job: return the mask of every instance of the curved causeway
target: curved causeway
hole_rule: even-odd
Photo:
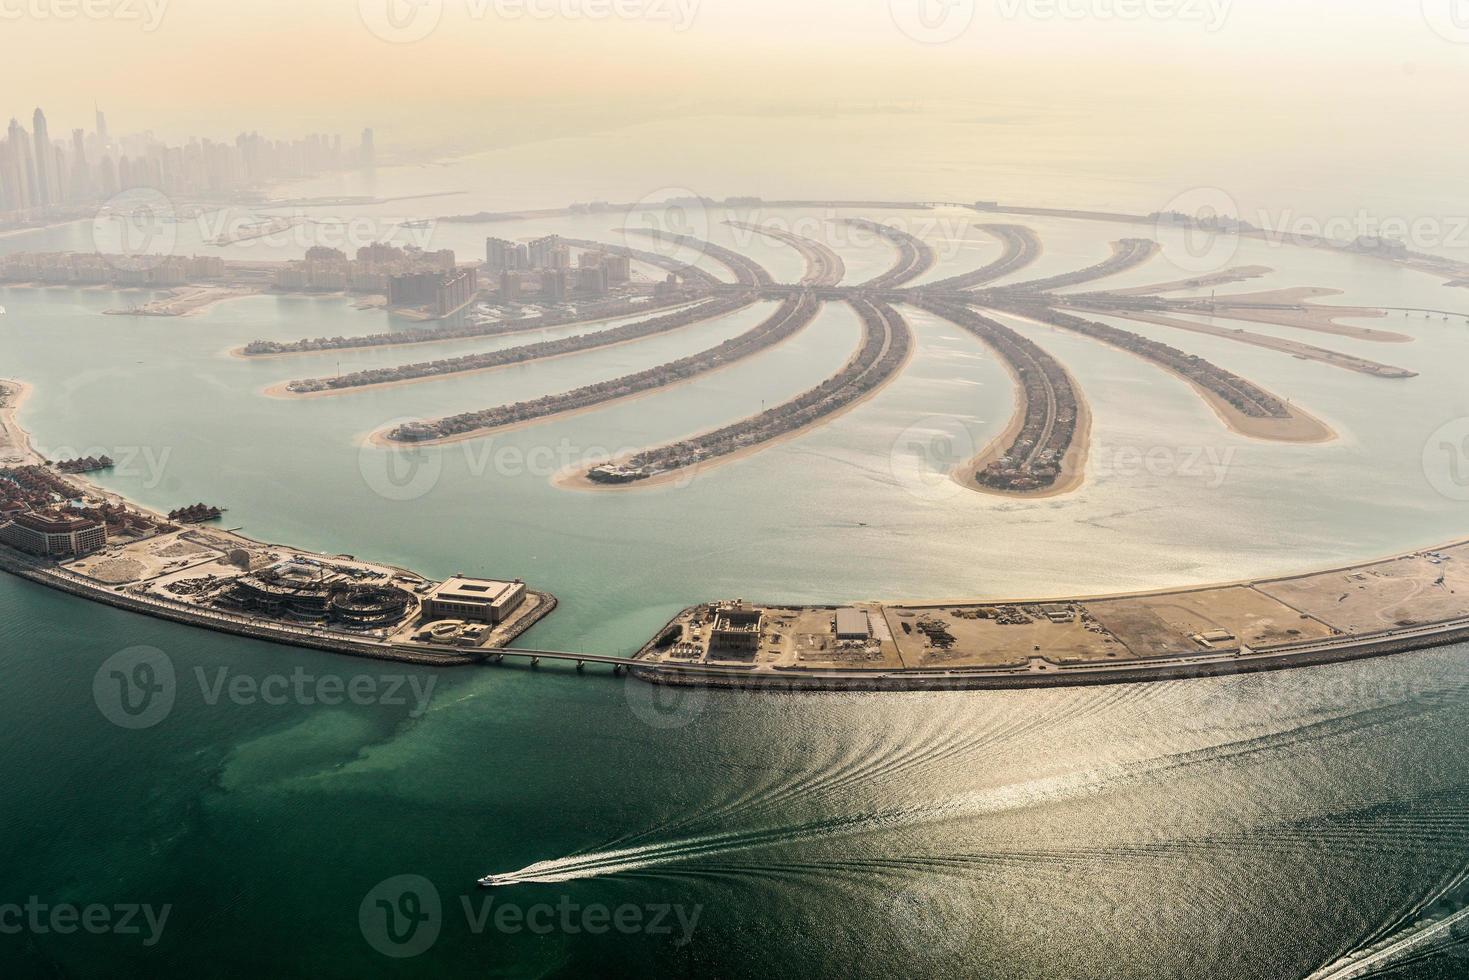
[[[1047,292],[1092,282],[1113,276],[1140,266],[1149,261],[1161,251],[1161,247],[1157,242],[1146,239],[1123,239],[1113,244],[1113,256],[1092,266],[1069,273],[1002,287],[1006,290],[1030,292]]]
[[[804,294],[785,299],[775,314],[751,330],[703,352],[644,371],[538,399],[421,422],[413,422],[371,435],[371,441],[378,444],[435,444],[479,438],[490,433],[584,411],[671,387],[734,364],[790,338],[813,321],[821,305],[816,296]]]
[[[1049,497],[1075,490],[1083,482],[1090,435],[1090,410],[1071,376],[1055,358],[1017,331],[959,304],[929,299],[916,305],[970,332],[996,353],[1016,383],[1017,401],[1015,413],[1001,436],[950,475],[961,485],[974,491],[1022,497]]]
[[[799,285],[819,288],[832,288],[840,285],[845,276],[845,264],[839,255],[826,244],[811,238],[756,224],[730,220],[724,223],[730,227],[755,232],[795,248],[806,262],[807,270]]]
[[[853,297],[849,302],[863,320],[863,343],[837,374],[792,400],[737,423],[675,443],[643,451],[622,460],[603,463],[556,480],[559,486],[580,489],[642,489],[674,483],[696,470],[745,457],[823,425],[877,394],[901,372],[913,353],[913,335],[904,317],[886,304]]]
[[[928,290],[965,290],[985,285],[1004,277],[1021,271],[1035,262],[1042,254],[1043,246],[1039,236],[1030,228],[1017,225],[983,225],[977,227],[1000,240],[1003,246],[1002,255],[993,262],[972,272],[931,283],[921,288]]]
[[[936,256],[931,246],[919,238],[894,227],[865,219],[844,219],[845,224],[879,235],[897,248],[899,254],[895,265],[888,271],[862,284],[863,289],[890,289],[900,287],[922,276],[932,268],[936,261]]]
[[[750,287],[767,287],[775,284],[773,277],[760,264],[740,253],[708,241],[689,236],[663,232],[650,229],[634,229],[627,233],[652,238],[659,241],[674,244],[700,252],[721,263],[734,274],[739,285]]]

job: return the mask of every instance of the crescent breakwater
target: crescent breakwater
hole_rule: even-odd
[[[828,244],[813,239],[772,228],[736,221],[725,221],[730,227],[755,232],[791,246],[799,252],[807,264],[806,274],[799,285],[815,287],[837,287],[845,277],[845,262]]]
[[[922,240],[895,227],[864,219],[843,219],[846,224],[878,235],[898,249],[898,256],[894,266],[888,271],[862,284],[862,289],[879,290],[898,288],[926,274],[936,263],[936,255],[931,246]]]
[[[930,283],[926,288],[934,290],[963,290],[982,286],[1023,270],[1035,262],[1043,252],[1043,245],[1038,235],[1030,228],[1018,225],[982,224],[976,226],[1000,240],[1004,249],[1002,255],[991,263],[975,271]]]

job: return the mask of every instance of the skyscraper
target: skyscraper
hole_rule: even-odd
[[[33,119],[35,151],[34,157],[36,205],[45,207],[57,202],[61,197],[59,176],[57,172],[55,151],[51,144],[47,122],[43,111],[38,107],[35,111]]]
[[[6,141],[0,149],[0,195],[6,210],[26,210],[34,205],[34,173],[29,135],[13,117],[9,124]]]

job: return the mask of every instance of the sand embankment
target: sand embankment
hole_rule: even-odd
[[[1074,307],[1084,312],[1096,313],[1101,312],[1121,319],[1164,326],[1185,331],[1213,336],[1289,354],[1294,357],[1382,378],[1404,379],[1418,376],[1416,372],[1295,341],[1245,330],[1189,321],[1151,313],[1137,312],[1122,313],[1111,311],[1098,311]]]
[[[431,374],[363,385],[297,393],[288,387],[295,381],[286,381],[265,388],[260,393],[267,397],[289,400],[330,397],[405,386],[486,373],[533,364],[542,363],[580,354],[596,353],[663,336],[697,325],[739,314],[758,302],[753,299],[749,304],[730,310],[717,311],[670,329],[607,343],[533,357],[518,361],[472,368],[456,371]]]
[[[961,487],[974,492],[1014,499],[1035,500],[1054,498],[1075,492],[1083,486],[1090,453],[1092,414],[1082,389],[1071,375],[1062,368],[1071,384],[1077,407],[1077,416],[1073,440],[1061,465],[1061,474],[1053,486],[1037,491],[1009,491],[987,486],[977,481],[978,474],[1006,454],[1024,428],[1027,409],[1023,382],[1016,368],[1006,357],[996,356],[1012,379],[1013,403],[1011,418],[1004,431],[972,458],[951,471],[950,478]]]
[[[617,460],[605,459],[569,469],[552,477],[552,484],[561,489],[589,492],[611,492],[643,490],[671,486],[685,486],[709,470],[745,459],[818,429],[844,416],[870,400],[883,391],[905,371],[914,356],[916,344],[910,344],[908,354],[887,379],[858,398],[827,415],[764,441],[721,456],[705,460],[695,465],[665,472],[647,480],[626,484],[604,484],[590,480],[587,475],[593,468]],[[617,457],[623,461],[643,450]]]
[[[32,448],[28,435],[19,425],[17,420],[20,409],[33,392],[33,386],[17,380],[0,379],[0,400],[4,400],[0,412],[0,463],[11,465],[29,465],[41,463],[41,459]]]

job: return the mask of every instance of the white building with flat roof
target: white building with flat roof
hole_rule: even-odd
[[[462,620],[468,622],[498,624],[505,621],[525,601],[527,590],[524,583],[474,579],[457,575],[435,587],[425,598],[423,604],[425,615],[431,620]]]

